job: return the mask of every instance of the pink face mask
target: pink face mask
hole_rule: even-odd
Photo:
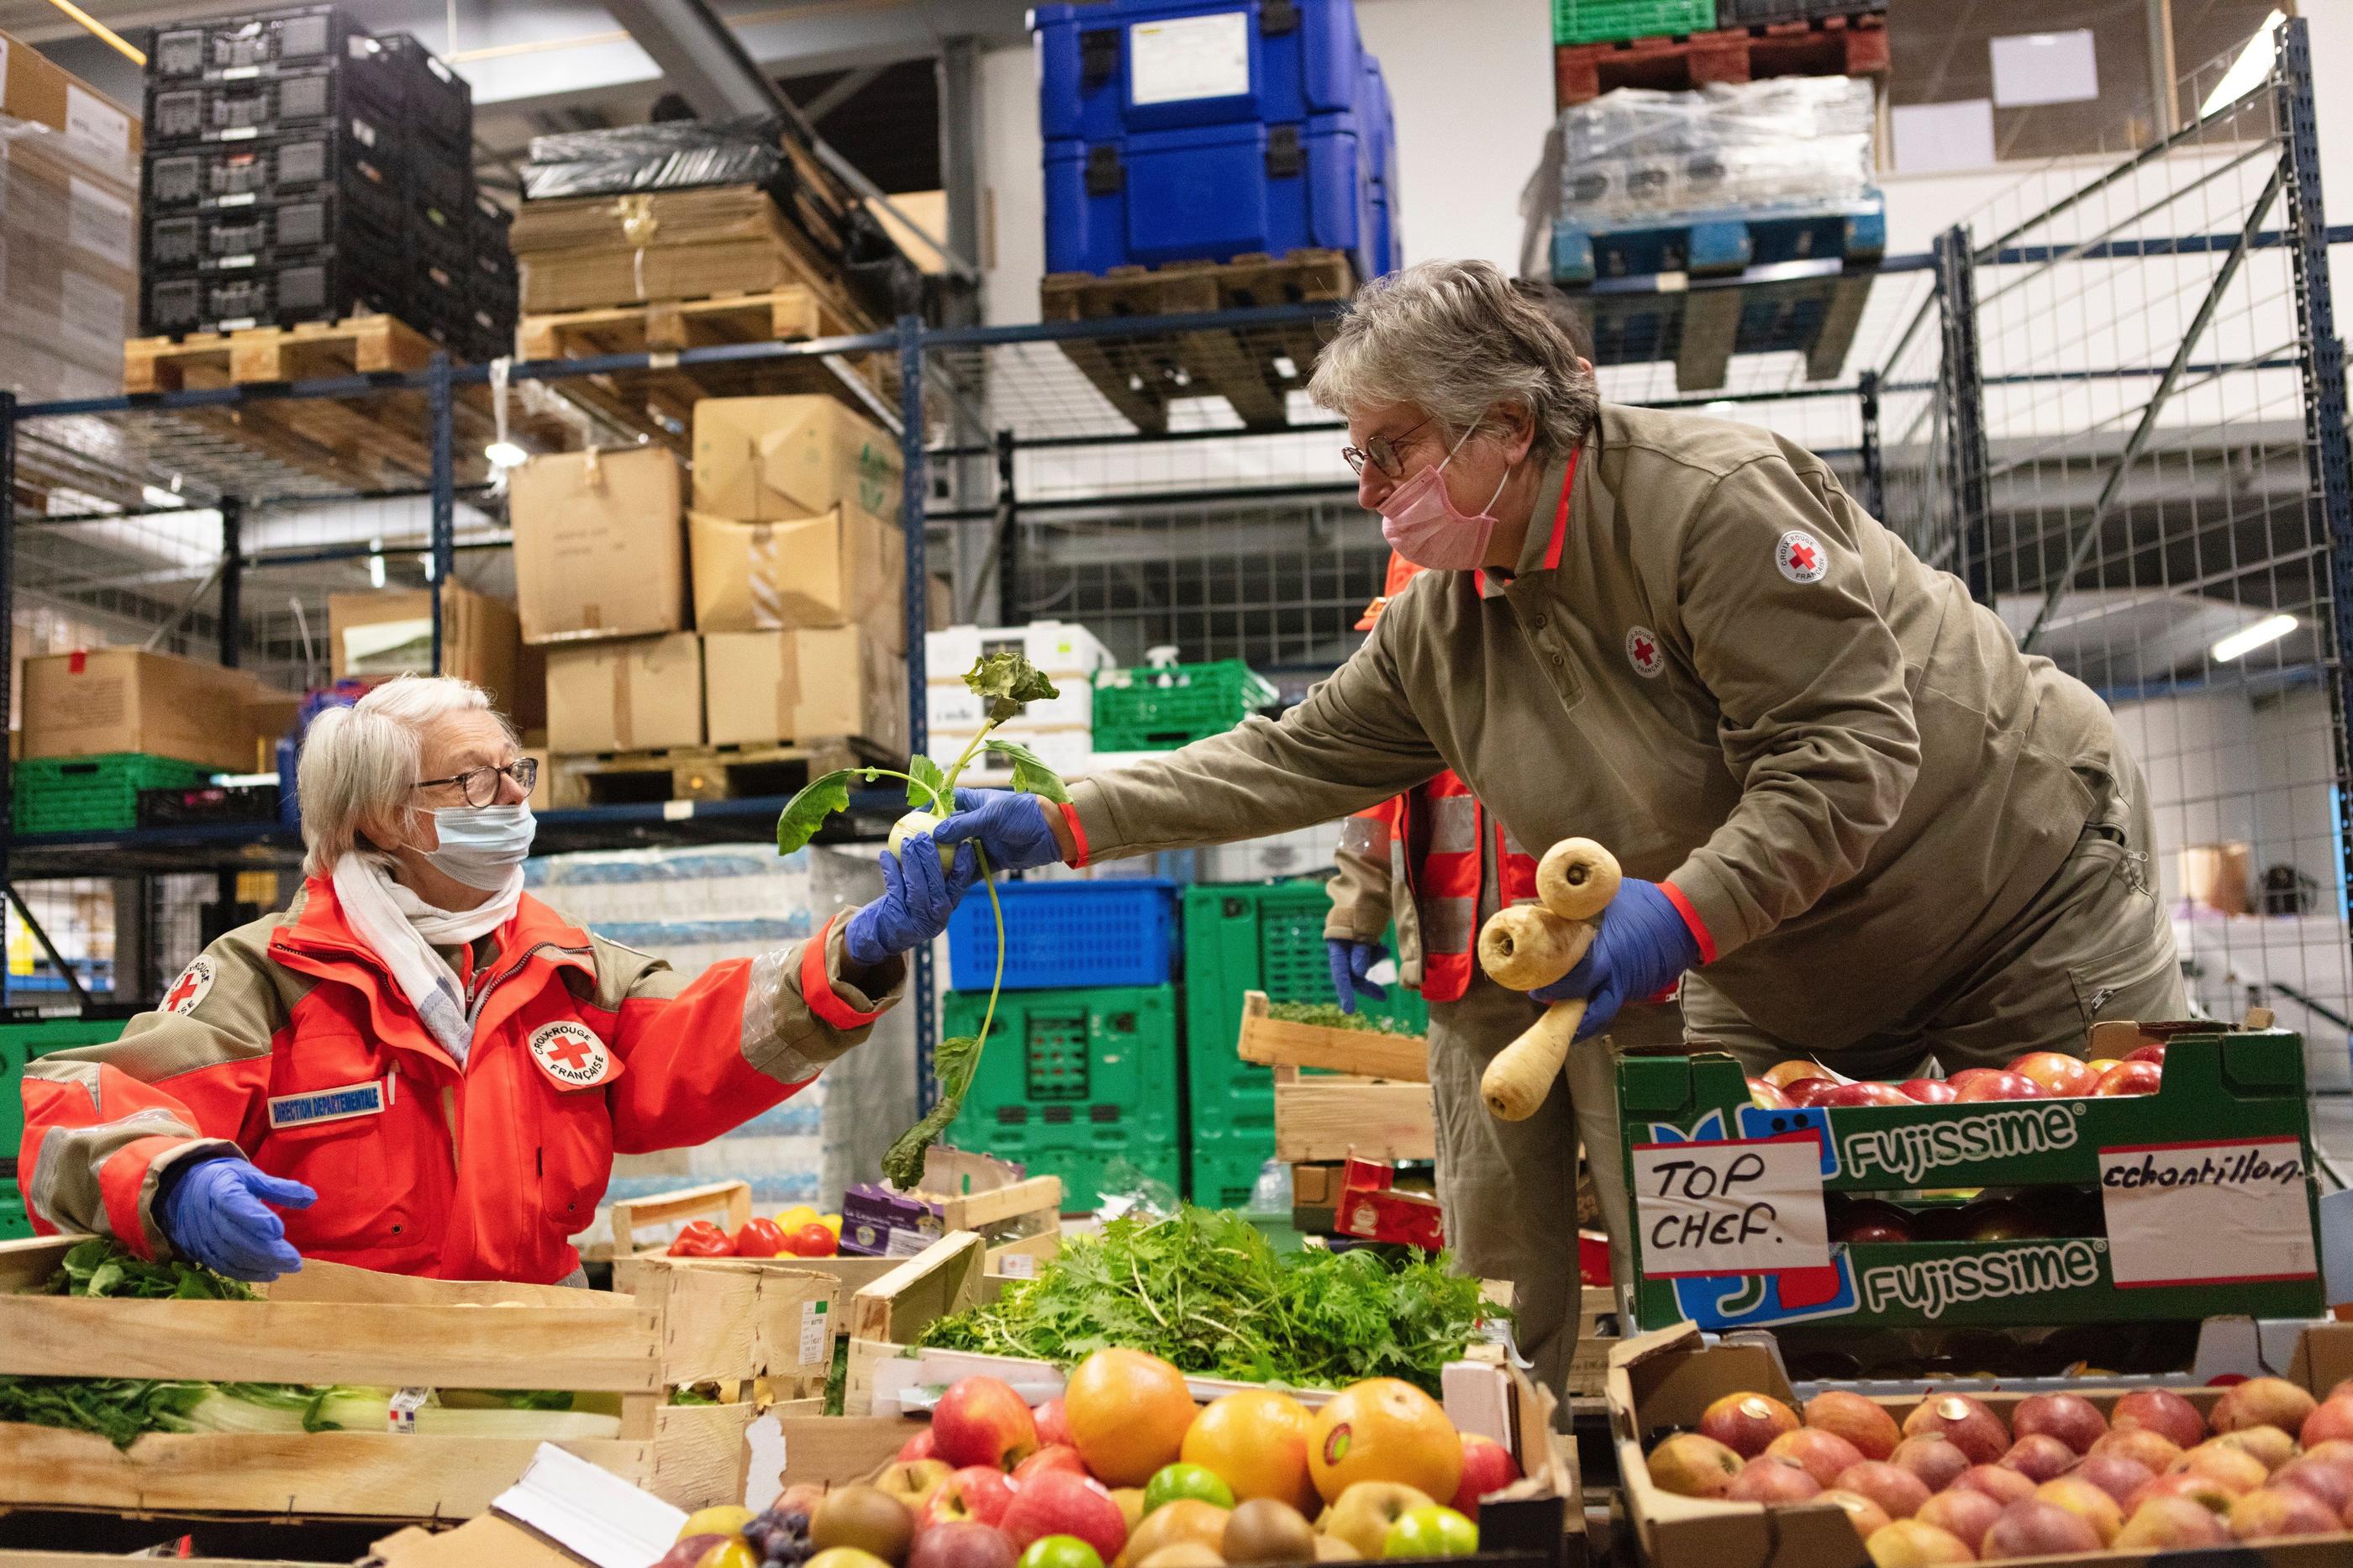
[[[1478,516],[1466,516],[1451,502],[1441,474],[1472,432],[1467,430],[1440,464],[1411,476],[1396,488],[1379,507],[1385,540],[1405,559],[1423,568],[1440,570],[1470,570],[1482,564],[1498,521],[1491,510],[1508,479],[1507,473]]]

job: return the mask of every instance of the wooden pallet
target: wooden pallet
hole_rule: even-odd
[[[1882,13],[1827,17],[1599,43],[1562,45],[1556,47],[1556,105],[1564,109],[1622,87],[1682,90],[1714,83],[1740,83],[1780,75],[1883,75],[1890,68],[1885,15]]]
[[[1117,410],[1147,434],[1166,431],[1171,401],[1222,395],[1253,431],[1284,427],[1289,393],[1304,387],[1322,343],[1314,322],[1278,328],[1187,331],[1142,338],[1065,341],[1061,350]],[[1304,248],[1280,258],[1248,254],[1229,263],[1181,262],[1156,268],[1118,268],[1104,275],[1065,273],[1049,275],[1041,284],[1041,319],[1050,322],[1191,313],[1345,299],[1355,288],[1354,268],[1344,252]]]
[[[885,760],[881,750],[860,739],[824,739],[799,744],[675,748],[552,756],[549,760],[551,809],[566,810],[596,805],[676,801],[710,801],[791,795],[825,772]]]
[[[130,340],[125,345],[125,391],[132,395],[218,385],[281,382],[351,374],[410,373],[425,369],[437,347],[427,336],[389,315],[367,315],[336,321],[187,335],[182,338],[154,337]]]
[[[525,315],[518,330],[519,353],[527,360],[558,360],[645,353],[659,356],[695,348],[847,335],[868,328],[807,284],[796,284],[770,290]],[[561,383],[569,395],[625,427],[685,450],[695,403],[705,397],[814,394],[832,395],[871,417],[870,398],[895,408],[897,393],[878,355],[738,362],[687,367],[662,363],[644,371],[596,375]]]

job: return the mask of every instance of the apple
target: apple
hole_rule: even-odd
[[[1842,1203],[1830,1218],[1830,1240],[1836,1242],[1857,1243],[1907,1242],[1916,1239],[1910,1214],[1895,1205],[1872,1200]]]
[[[1103,1558],[1090,1543],[1064,1533],[1041,1537],[1026,1547],[1018,1562],[1018,1568],[1103,1568]],[[1208,1553],[1209,1563],[1221,1563],[1215,1553]],[[1176,1568],[1172,1563],[1163,1568]]]
[[[1900,1427],[1883,1406],[1864,1396],[1842,1389],[1823,1392],[1805,1403],[1801,1414],[1807,1426],[1828,1431],[1846,1439],[1867,1459],[1887,1459],[1901,1439]]]
[[[1799,1464],[1824,1488],[1833,1484],[1837,1476],[1852,1466],[1863,1462],[1865,1456],[1853,1444],[1834,1433],[1815,1427],[1803,1427],[1777,1436],[1767,1447],[1764,1458],[1789,1458]]]
[[[2126,1054],[2123,1059],[2125,1063],[2146,1062],[2162,1065],[2167,1048],[2165,1043],[2157,1043],[2140,1047]]]
[[[1821,1492],[1813,1500],[1819,1503],[1832,1503],[1845,1510],[1859,1540],[1866,1540],[1876,1531],[1891,1521],[1883,1509],[1877,1503],[1861,1494],[1831,1488]]]
[[[2274,1426],[2284,1433],[2297,1433],[2318,1406],[2312,1395],[2292,1383],[2275,1376],[2255,1377],[2226,1388],[2210,1415],[2209,1426],[2217,1435],[2259,1426]]]
[[[1721,1396],[1704,1408],[1698,1425],[1698,1431],[1733,1449],[1745,1459],[1762,1454],[1774,1438],[1800,1426],[1796,1412],[1778,1399],[1753,1392],[1738,1392]]]
[[[903,1462],[935,1458],[935,1437],[933,1428],[927,1424],[903,1443],[896,1456],[897,1460]]]
[[[1434,1504],[1411,1510],[1394,1523],[1384,1542],[1384,1556],[1396,1558],[1422,1559],[1470,1556],[1478,1552],[1478,1530],[1470,1520],[1451,1508]]]
[[[1911,1471],[1890,1462],[1866,1460],[1841,1472],[1835,1479],[1836,1489],[1859,1494],[1879,1505],[1894,1520],[1910,1519],[1930,1494],[1926,1483]]]
[[[1988,1561],[2011,1557],[2035,1557],[2098,1551],[2105,1543],[2092,1522],[2057,1503],[2039,1498],[2026,1498],[2010,1504],[1989,1529],[1982,1542],[1982,1554]]]
[[[919,1509],[952,1475],[952,1468],[943,1461],[933,1457],[912,1460],[901,1460],[886,1468],[875,1483],[878,1489],[894,1497],[912,1509]]]
[[[2243,1494],[2263,1486],[2270,1473],[2261,1459],[2244,1450],[2216,1438],[2187,1450],[2172,1468],[2172,1473],[2190,1473],[2207,1476],[2236,1493]]]
[[[1186,1541],[1165,1546],[1151,1553],[1135,1559],[1134,1568],[1227,1568],[1227,1561],[1219,1551],[1200,1542]]]
[[[2306,1417],[2300,1429],[2300,1439],[2306,1450],[2312,1450],[2327,1442],[2353,1440],[2353,1394],[2335,1393],[2321,1404]]]
[[[2179,1471],[2161,1475],[2143,1488],[2130,1502],[2135,1510],[2159,1498],[2178,1498],[2193,1502],[2218,1515],[2225,1514],[2242,1494],[2208,1475],[2189,1471]]]
[[[2038,1483],[2016,1470],[2004,1468],[1997,1465],[1973,1466],[1953,1483],[1956,1488],[1977,1490],[2005,1506],[2032,1495]]]
[[[1011,1479],[996,1466],[969,1466],[954,1471],[923,1502],[917,1511],[918,1531],[949,1522],[965,1521],[999,1526],[1015,1495]]]
[[[1954,1102],[1957,1093],[1949,1081],[1942,1079],[1916,1078],[1905,1080],[1897,1086],[1907,1098],[1916,1103],[1928,1104],[1946,1104]]]
[[[1645,1464],[1651,1482],[1664,1491],[1682,1496],[1716,1500],[1723,1497],[1745,1463],[1740,1455],[1722,1442],[1701,1434],[1686,1432],[1671,1436],[1652,1449]]]
[[[860,1549],[849,1547],[835,1547],[815,1552],[807,1561],[805,1568],[891,1568],[884,1560]],[[724,1555],[699,1558],[694,1568],[724,1568],[732,1560]],[[744,1546],[739,1538],[735,1543],[740,1549]]]
[[[1917,1476],[1934,1492],[1948,1488],[1971,1466],[1969,1457],[1940,1433],[1930,1433],[1902,1438],[1889,1455],[1890,1461]]]
[[[2226,1433],[2212,1441],[2239,1448],[2252,1455],[2263,1463],[2267,1472],[2276,1470],[2299,1452],[2296,1439],[2277,1426],[2263,1425],[2246,1427]]]
[[[1008,1503],[996,1521],[1017,1548],[1026,1549],[1042,1538],[1071,1535],[1089,1544],[1106,1563],[1117,1556],[1129,1536],[1123,1512],[1105,1487],[1082,1474],[1055,1468],[1037,1474],[1016,1490]]]
[[[1065,1445],[1054,1445],[1042,1447],[1014,1467],[1011,1476],[1017,1489],[1036,1476],[1050,1470],[1063,1470],[1082,1475],[1087,1474],[1084,1462],[1075,1448]]]
[[[2158,1092],[2161,1087],[2161,1068],[2153,1063],[2143,1061],[2121,1062],[2102,1076],[2093,1092],[2099,1097],[2137,1096]]]
[[[2302,1457],[2335,1465],[2353,1465],[2353,1440],[2342,1439],[2325,1439],[2320,1442],[2308,1446]]]
[[[1737,1502],[1791,1503],[1808,1500],[1823,1489],[1821,1483],[1810,1474],[1804,1464],[1793,1457],[1767,1454],[1747,1460],[1725,1493],[1725,1500]]]
[[[1013,1568],[1019,1554],[1001,1530],[969,1521],[956,1521],[918,1531],[906,1560],[905,1568]]]
[[[2042,1219],[2019,1201],[2008,1198],[1991,1198],[1971,1203],[1963,1209],[1957,1218],[1962,1239],[1982,1242],[2006,1242],[2046,1235],[2046,1227]]]
[[[1075,1447],[1062,1398],[1058,1396],[1033,1408],[1032,1418],[1040,1446],[1060,1446]]]
[[[1365,1559],[1382,1556],[1390,1527],[1413,1510],[1432,1505],[1433,1500],[1417,1489],[1399,1483],[1361,1480],[1347,1487],[1319,1521],[1322,1534],[1345,1542]],[[1177,1503],[1162,1512],[1206,1505]],[[1715,1493],[1688,1495],[1722,1496],[1720,1489]],[[1726,1474],[1724,1484],[1728,1487],[1732,1477]]]
[[[2008,1063],[2005,1069],[2034,1080],[2049,1097],[2073,1098],[2091,1094],[2099,1079],[2082,1059],[2054,1051],[2028,1052]]]
[[[1038,1448],[1039,1439],[1029,1407],[1011,1387],[997,1378],[976,1375],[965,1377],[949,1385],[934,1409],[932,1422],[936,1455],[958,1469],[978,1465],[1007,1470]]]
[[[1479,1518],[1479,1500],[1521,1479],[1523,1472],[1510,1450],[1491,1439],[1479,1435],[1466,1435],[1463,1439],[1462,1479],[1450,1506],[1474,1522]]]
[[[2309,1491],[2341,1518],[2353,1509],[2353,1467],[2310,1456],[2293,1458],[2273,1473],[2270,1485]]]
[[[2011,1413],[2011,1428],[2017,1437],[2046,1433],[2060,1439],[2076,1455],[2087,1454],[2097,1440],[2107,1434],[2108,1424],[2096,1406],[2077,1394],[2033,1394],[2021,1401]]]
[[[2077,1461],[2077,1456],[2064,1442],[2046,1433],[2033,1433],[2017,1440],[1997,1463],[2000,1467],[2016,1471],[2038,1483],[2052,1479],[2072,1468]]]
[[[2135,1510],[2113,1543],[2116,1548],[2162,1552],[2223,1544],[2230,1540],[2229,1531],[2221,1517],[2195,1501],[2180,1497],[2157,1497],[2146,1501]]]
[[[1813,1108],[1824,1104],[1826,1097],[1839,1087],[1836,1081],[1826,1078],[1800,1078],[1784,1086],[1783,1092],[1793,1108]]]
[[[1822,1095],[1817,1103],[1826,1107],[1841,1108],[1883,1106],[1887,1107],[1903,1107],[1917,1103],[1894,1085],[1872,1081],[1858,1081],[1837,1086]]]
[[[2128,1505],[2143,1488],[2155,1479],[2156,1472],[2137,1460],[2117,1454],[2088,1455],[2068,1473],[2099,1487],[2122,1505]]]
[[[1828,1071],[1818,1064],[1803,1058],[1794,1058],[1775,1064],[1762,1075],[1765,1081],[1785,1090],[1792,1080],[1807,1078],[1828,1078]]]
[[[2022,1074],[1993,1069],[1971,1069],[1952,1079],[1956,1088],[1956,1102],[1973,1103],[2049,1098],[2040,1082]],[[1982,1077],[1970,1077],[1971,1072],[1983,1073]]]
[[[2105,1544],[2112,1541],[2124,1523],[2124,1514],[2117,1500],[2099,1487],[2081,1478],[2067,1476],[2046,1480],[2036,1489],[2036,1498],[2069,1510],[2092,1525]]]
[[[1216,1507],[1230,1510],[1236,1503],[1231,1489],[1217,1475],[1201,1465],[1177,1462],[1165,1465],[1151,1477],[1145,1489],[1144,1510],[1147,1515],[1166,1503],[1187,1499],[1207,1502]]]
[[[2154,1474],[2163,1474],[2184,1451],[2179,1446],[2155,1430],[2137,1426],[2114,1429],[2093,1445],[2088,1457],[2116,1457],[2127,1458],[2145,1466]]]
[[[2341,1528],[2338,1517],[2317,1498],[2299,1488],[2266,1487],[2246,1494],[2232,1505],[2226,1521],[2232,1536],[2241,1541],[2261,1541],[2288,1537],[2337,1534]]]
[[[1932,1496],[1920,1509],[1915,1518],[1945,1530],[1965,1542],[1974,1552],[1979,1548],[1987,1531],[2004,1510],[2005,1505],[1982,1492],[1971,1489],[1957,1487]]]
[[[1923,1401],[1907,1415],[1902,1426],[1907,1436],[1936,1432],[1958,1447],[1973,1464],[1992,1464],[2009,1447],[2010,1437],[2000,1417],[1981,1401],[1964,1394],[1947,1394]]]
[[[2121,1431],[2138,1426],[2155,1431],[2184,1450],[2200,1442],[2206,1435],[2206,1423],[2194,1405],[2179,1394],[2164,1388],[2132,1391],[2119,1397],[2112,1408],[2110,1421],[2111,1430]]]
[[[1874,1568],[1934,1568],[1937,1565],[1971,1563],[1975,1556],[1967,1543],[1947,1531],[1914,1519],[1894,1521],[1872,1534],[1863,1544]]]
[[[1749,1077],[1746,1080],[1752,1102],[1757,1109],[1775,1110],[1790,1109],[1790,1102],[1778,1086],[1760,1078]]]
[[[726,1546],[735,1537],[716,1533],[702,1533],[683,1537],[675,1542],[650,1568],[694,1568],[705,1555]]]

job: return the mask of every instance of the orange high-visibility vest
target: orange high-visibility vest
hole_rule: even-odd
[[[1407,883],[1414,901],[1422,947],[1422,995],[1429,1001],[1457,1001],[1468,992],[1474,961],[1477,915],[1482,890],[1482,833],[1493,832],[1502,876],[1501,906],[1535,901],[1536,860],[1518,846],[1456,774],[1444,771],[1414,790],[1356,815],[1385,825],[1389,841],[1398,846]]]

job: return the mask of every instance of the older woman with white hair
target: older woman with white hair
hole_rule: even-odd
[[[691,983],[657,960],[577,929],[522,890],[536,766],[480,688],[456,679],[400,678],[312,721],[299,763],[306,880],[288,909],[217,939],[114,1044],[52,1054],[27,1075],[21,1172],[36,1227],[107,1234],[143,1258],[183,1255],[239,1279],[265,1280],[315,1257],[394,1273],[547,1283],[577,1276],[578,1258],[567,1237],[587,1227],[616,1154],[702,1143],[793,1095],[855,1045],[902,993],[904,952],[937,935],[976,872],[968,848],[945,868],[928,842],[882,858],[886,893],[797,945],[712,966]]]
[[[2099,698],[2043,659],[2021,656],[2000,620],[1862,510],[1820,458],[1754,425],[1607,404],[1556,321],[1484,262],[1427,262],[1365,287],[1317,361],[1310,393],[1349,421],[1348,459],[1392,546],[1425,569],[1389,603],[1357,654],[1290,712],[1077,785],[1059,810],[1022,795],[983,794],[936,830],[942,843],[976,837],[999,867],[1108,858],[1233,840],[1334,820],[1451,768],[1495,817],[1493,832],[1474,834],[1472,813],[1433,814],[1408,865],[1439,851],[1479,863],[1478,875],[1415,889],[1424,944],[1461,952],[1493,910],[1534,896],[1534,852],[1573,835],[1600,841],[1627,872],[1584,961],[1535,1000],[1587,998],[1582,1036],[1622,1026],[1681,981],[1683,1034],[1732,1049],[1751,1066],[1810,1055],[1856,1078],[1907,1077],[1932,1055],[1945,1068],[1996,1065],[2031,1048],[2080,1053],[2094,1018],[2177,1016],[2185,1005],[2169,927],[2150,889],[2151,820],[2138,774]],[[1534,1018],[1531,1001],[1477,978],[1461,1001],[1432,1007],[1431,1061],[1446,1235],[1470,1270],[1516,1281],[1521,1343],[1556,1387],[1575,1339],[1574,1181],[1579,1132],[1615,1233],[1627,1226],[1611,1052],[1585,1045],[1533,1117],[1504,1122],[1486,1112],[1477,1089],[1488,1058]],[[1722,1323],[1746,1282],[1692,1280],[1686,1312]]]

